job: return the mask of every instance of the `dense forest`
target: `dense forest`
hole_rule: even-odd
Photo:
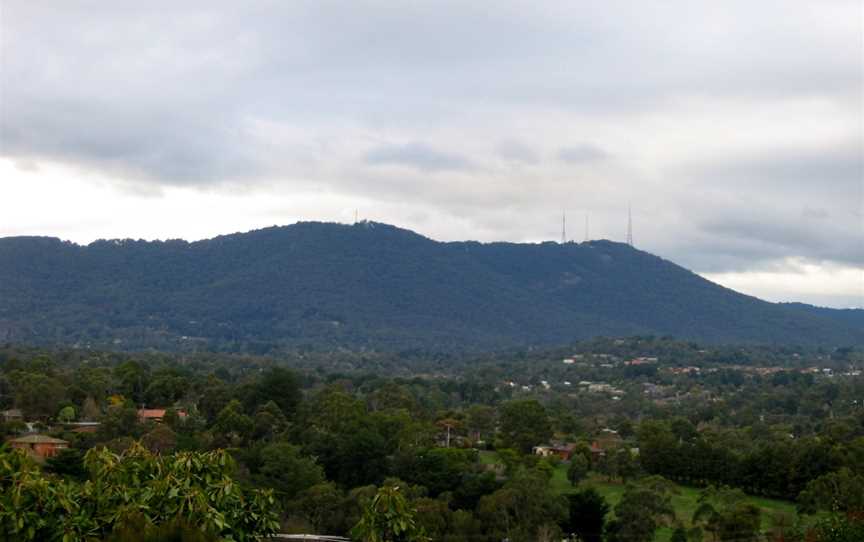
[[[364,352],[297,352],[276,357],[226,354],[127,353],[81,349],[48,349],[10,345],[0,348],[0,432],[10,441],[0,449],[0,540],[166,540],[185,531],[188,540],[244,540],[277,532],[343,535],[355,540],[548,541],[569,537],[581,541],[854,541],[864,532],[864,350],[707,345],[665,337],[639,336],[578,342],[567,347],[466,355],[412,356]],[[17,438],[34,432],[67,442],[69,447],[42,459],[12,448]]]
[[[81,246],[51,238],[0,238],[0,340],[107,348],[274,353],[300,348],[332,350],[339,347],[391,351],[488,351],[506,348],[562,344],[597,336],[665,334],[712,343],[789,344],[836,346],[864,344],[864,311],[838,311],[797,304],[772,304],[720,287],[677,265],[624,244],[607,241],[529,244],[460,242],[440,243],[396,227],[369,222],[352,225],[305,223],[225,236],[199,242],[112,240]]]

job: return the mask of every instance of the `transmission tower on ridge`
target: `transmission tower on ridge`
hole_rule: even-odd
[[[626,243],[632,247],[633,245],[632,222],[632,210],[630,205],[628,205],[628,221],[627,230]]]
[[[561,243],[564,244],[566,243],[566,212],[562,211],[562,226]]]
[[[588,242],[589,240],[589,215],[586,211],[585,220],[585,233],[584,242]]]

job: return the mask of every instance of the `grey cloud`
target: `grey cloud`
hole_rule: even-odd
[[[821,2],[814,18],[812,3],[802,0],[727,0],[709,9],[690,0],[646,4],[622,0],[596,2],[460,1],[381,3],[374,0],[295,2],[108,2],[95,11],[88,2],[39,3],[26,0],[5,0],[0,32],[4,56],[0,79],[0,157],[34,166],[58,161],[149,190],[172,184],[222,190],[221,185],[276,186],[280,194],[309,189],[412,206],[412,217],[454,217],[492,239],[533,240],[557,237],[559,211],[590,212],[592,235],[622,240],[627,200],[636,202],[637,244],[700,271],[754,269],[775,264],[790,256],[861,265],[862,161],[860,124],[846,130],[828,129],[862,116],[859,1]],[[690,163],[687,148],[661,149],[640,165],[632,150],[654,135],[645,130],[654,119],[696,145],[712,135],[691,127],[687,112],[758,110],[812,103],[813,116],[829,135],[819,142],[765,128],[764,152],[710,151],[699,163]],[[430,219],[423,233],[454,230]],[[717,148],[735,136],[717,132]]]
[[[403,145],[391,145],[378,147],[368,152],[364,158],[367,163],[375,165],[399,165],[412,167],[424,172],[434,173],[445,171],[466,171],[474,169],[474,165],[466,158],[458,154],[439,151],[425,144],[416,142]]]
[[[861,243],[861,232],[852,231],[847,234],[837,231],[827,237],[824,232],[814,228],[808,223],[796,223],[791,220],[776,222],[755,216],[746,220],[724,217],[700,224],[700,230],[719,239],[726,239],[730,244],[728,252],[740,258],[748,253],[744,247],[752,247],[752,252],[747,259],[751,267],[754,261],[763,260],[779,259],[792,254],[801,254],[814,261],[831,261],[845,263],[851,265],[864,266],[864,248]]]
[[[703,180],[735,186],[751,187],[755,185],[796,189],[800,188],[821,191],[828,189],[850,191],[859,190],[864,180],[864,151],[859,147],[836,147],[818,150],[804,149],[793,149],[730,157],[710,163],[696,164],[684,168],[683,174],[693,176]]]
[[[515,140],[507,140],[498,144],[496,148],[496,152],[499,156],[508,161],[524,163],[525,164],[536,164],[540,162],[540,157],[538,152],[528,145]]]
[[[491,102],[499,107],[565,108],[598,115],[654,110],[687,93],[752,96],[767,89],[788,96],[854,96],[860,88],[856,48],[858,35],[832,24],[844,14],[813,21],[804,9],[790,9],[788,2],[769,1],[756,11],[748,1],[731,1],[709,13],[683,0],[641,9],[624,0],[593,4],[504,2],[407,4],[383,7],[374,1],[354,1],[349,9],[337,2],[248,3],[214,2],[115,3],[96,12],[86,3],[68,2],[61,7],[11,0],[5,4],[2,38],[5,53],[2,79],[4,115],[0,116],[0,144],[4,156],[79,162],[94,168],[128,166],[130,174],[164,184],[220,182],[245,177],[246,181],[292,168],[272,168],[286,152],[276,144],[269,148],[244,131],[247,118],[264,118],[314,127],[338,119],[363,123],[376,118],[407,126],[467,122],[471,111]],[[579,161],[598,156],[587,149],[562,151],[562,159]],[[855,12],[854,2],[822,8]],[[777,9],[792,23],[777,27]],[[754,35],[762,35],[758,43],[746,41]]]
[[[558,159],[564,162],[575,164],[602,160],[608,157],[608,154],[603,150],[593,145],[587,144],[581,144],[581,145],[562,148],[558,150],[556,155]]]

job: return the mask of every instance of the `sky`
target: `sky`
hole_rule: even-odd
[[[567,213],[567,238],[625,240],[630,206],[635,246],[669,259],[725,286],[772,301],[802,301],[831,307],[864,307],[864,9],[860,0],[511,1],[165,1],[132,2],[1,0],[0,5],[0,236],[49,235],[85,244],[99,238],[194,239],[308,220],[351,223],[355,217],[394,224],[436,239],[529,242],[561,239],[562,214]]]

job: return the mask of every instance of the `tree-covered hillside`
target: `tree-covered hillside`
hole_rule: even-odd
[[[847,345],[864,343],[864,332],[852,318],[797,305],[772,304],[725,289],[663,259],[619,243],[596,241],[578,244],[440,243],[389,225],[365,222],[352,225],[305,223],[219,237],[201,242],[112,240],[81,246],[51,238],[21,237],[0,239],[0,340],[164,348],[266,351],[282,347],[299,347],[454,350],[562,343],[598,335],[658,334],[714,342],[784,343]]]

